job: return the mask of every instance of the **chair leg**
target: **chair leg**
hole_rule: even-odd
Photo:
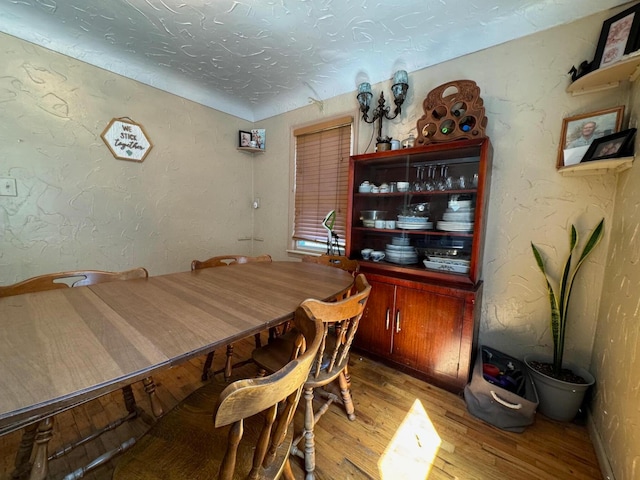
[[[351,387],[351,379],[348,368],[348,364],[346,365],[345,366],[343,371],[344,373],[345,379],[347,383],[347,386],[350,391]]]
[[[37,431],[35,438],[35,453],[33,465],[29,479],[32,480],[44,480],[48,474],[48,445],[53,433],[53,417],[50,417],[43,420],[38,424]]]
[[[304,459],[306,475],[304,480],[314,480],[315,460],[315,451],[314,428],[315,423],[313,407],[313,399],[314,395],[313,388],[309,387],[305,387],[304,392],[305,404],[306,402],[305,410],[304,429],[305,427],[304,437],[305,441],[304,452]]]
[[[203,368],[201,379],[203,381],[207,381],[209,377],[210,371],[214,356],[214,351],[210,351],[207,355]]]
[[[37,432],[38,424],[35,423],[25,427],[16,455],[14,464],[15,468],[11,476],[12,480],[18,480],[26,477],[31,469],[30,460],[31,454],[33,450],[35,438]]]
[[[356,418],[355,411],[348,383],[345,375],[343,370],[340,374],[338,378],[342,399],[345,410],[349,420],[354,421]]]

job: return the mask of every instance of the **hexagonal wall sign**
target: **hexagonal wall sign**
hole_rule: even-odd
[[[128,119],[118,118],[113,118],[102,133],[101,137],[115,158],[120,159],[142,162],[145,158],[151,149],[152,145],[142,126]]]

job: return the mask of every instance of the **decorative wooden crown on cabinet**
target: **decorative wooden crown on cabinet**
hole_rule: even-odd
[[[485,130],[487,119],[480,94],[480,89],[474,81],[468,80],[458,80],[445,83],[430,92],[423,102],[423,109],[425,113],[417,122],[417,145],[425,145],[430,143],[445,142],[461,139],[481,138],[485,136]]]

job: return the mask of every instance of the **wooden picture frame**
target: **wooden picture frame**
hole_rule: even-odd
[[[592,70],[608,66],[620,60],[623,55],[633,52],[638,49],[639,45],[640,21],[640,2],[632,7],[610,18],[604,22],[592,64]]]
[[[624,114],[624,105],[611,108],[564,118],[562,126],[558,151],[557,164],[557,169],[572,164],[578,163],[594,139],[620,132],[622,125]],[[565,161],[565,156],[567,159],[571,157],[578,158],[570,163]],[[589,131],[589,124],[594,125],[593,130]]]
[[[617,133],[596,139],[592,142],[587,152],[584,156],[581,162],[586,162],[605,159],[620,158],[625,156],[629,156],[632,150],[633,142],[636,132],[636,127]]]
[[[252,133],[249,131],[244,131],[240,130],[239,133],[238,146],[241,148],[251,148]]]
[[[153,146],[151,141],[143,126],[126,117],[112,119],[102,133],[101,138],[116,159],[143,162],[149,153]]]

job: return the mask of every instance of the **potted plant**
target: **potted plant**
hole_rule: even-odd
[[[576,276],[585,259],[595,248],[602,238],[604,229],[604,217],[593,230],[574,266],[574,251],[578,243],[578,236],[575,226],[571,225],[569,241],[569,252],[556,290],[553,288],[540,251],[532,242],[531,247],[537,264],[544,276],[546,282],[551,310],[550,325],[554,348],[552,362],[534,355],[528,355],[525,360],[537,389],[540,400],[539,410],[545,415],[556,420],[569,421],[573,419],[578,411],[587,390],[595,381],[592,375],[586,370],[563,361],[566,332],[571,293]]]

